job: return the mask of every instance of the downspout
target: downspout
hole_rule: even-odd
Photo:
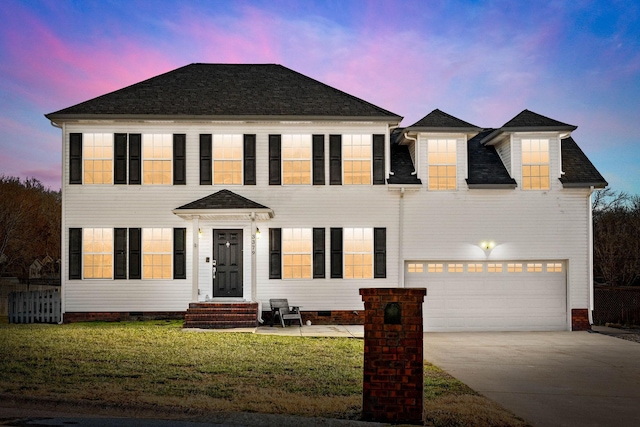
[[[593,255],[593,223],[592,200],[592,195],[594,191],[594,186],[591,186],[587,200],[588,200],[588,266],[589,270],[588,274],[589,292],[589,303],[588,318],[590,325],[593,325],[594,295]]]
[[[256,251],[257,241],[256,230],[257,232],[256,220],[256,216],[255,212],[251,212],[251,300],[258,303],[258,312],[257,319],[260,324],[264,324],[264,320],[262,318],[262,302],[257,299],[257,256]]]
[[[403,186],[400,191],[399,210],[399,227],[398,250],[398,265],[399,263],[398,274],[399,281],[398,286],[400,288],[404,288],[404,258],[403,254],[404,216],[404,197],[405,189]]]
[[[412,175],[416,175],[420,164],[419,160],[420,158],[418,142],[418,138],[410,137],[406,131],[403,136],[407,139],[414,141],[415,148],[414,153],[415,151],[414,157],[415,155],[414,164],[414,172],[412,172]]]
[[[63,185],[65,173],[65,164],[67,163],[65,159],[65,131],[64,124],[60,125],[52,121],[49,122],[52,126],[62,130],[62,142],[61,147],[62,171],[61,186],[60,190],[61,194],[61,201],[64,201],[64,185]],[[63,324],[64,320],[65,306],[65,298],[64,300],[65,287],[61,285],[64,278],[64,266],[61,264],[60,271],[60,278],[61,282],[60,291],[60,320],[57,324]],[[64,254],[66,250],[66,245],[64,245],[65,231],[65,204],[61,202],[61,228],[60,232],[61,242],[61,259],[63,258],[62,254]]]

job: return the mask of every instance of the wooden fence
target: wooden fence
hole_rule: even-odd
[[[594,311],[593,315],[595,324],[602,325],[609,323],[624,325],[640,325],[640,287],[636,286],[632,287],[624,287],[594,286]]]
[[[60,293],[55,290],[47,290],[45,291],[35,291],[15,292],[9,293],[9,323],[59,323],[61,320],[61,304]]]

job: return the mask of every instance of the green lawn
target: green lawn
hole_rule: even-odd
[[[156,321],[152,322],[80,323],[65,325],[0,325],[0,395],[38,398],[56,401],[105,404],[118,408],[151,407],[179,413],[195,413],[207,411],[242,411],[353,419],[358,419],[361,413],[362,391],[363,340],[347,338],[312,338],[269,336],[244,333],[200,333],[183,330],[181,321]],[[435,425],[523,425],[520,421],[436,367],[425,362],[425,406],[427,419]],[[486,417],[474,415],[481,411],[490,411]]]

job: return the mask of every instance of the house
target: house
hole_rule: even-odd
[[[318,323],[362,323],[363,309],[360,287],[427,287],[424,323],[426,331],[489,330],[563,330],[588,328],[592,306],[591,247],[591,193],[608,185],[571,137],[574,126],[525,110],[499,128],[481,128],[436,109],[411,126],[400,128],[402,117],[279,65],[192,64],[45,116],[62,130],[63,155],[62,276],[63,310],[65,321],[187,315],[188,325],[225,327],[252,324],[269,316],[269,298],[286,298],[303,308],[303,319]]]

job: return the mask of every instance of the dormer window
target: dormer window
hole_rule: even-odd
[[[522,139],[522,188],[526,190],[548,190],[550,187],[549,148],[549,139]]]
[[[455,190],[457,187],[456,183],[457,179],[456,166],[457,161],[456,150],[456,139],[428,139],[428,190]]]

